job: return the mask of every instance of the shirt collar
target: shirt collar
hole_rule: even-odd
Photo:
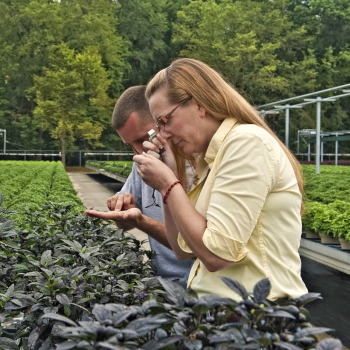
[[[207,150],[205,154],[200,155],[196,168],[195,174],[194,174],[192,190],[203,182],[207,176],[210,170],[214,160],[219,150],[225,139],[233,127],[239,122],[234,118],[227,118],[223,120],[223,121],[216,132],[212,138],[210,142]]]
[[[205,154],[204,159],[209,166],[210,168],[219,150],[227,136],[233,127],[237,124],[237,120],[234,118],[225,118],[212,138],[210,142],[207,150]]]

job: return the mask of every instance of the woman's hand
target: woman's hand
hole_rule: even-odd
[[[170,184],[177,180],[177,177],[171,169],[159,159],[154,155],[143,152],[141,155],[136,155],[132,158],[137,164],[137,172],[142,178],[144,182],[153,188],[158,190],[163,196]]]
[[[151,141],[145,141],[142,146],[146,149],[148,154],[150,154],[164,162],[176,175],[177,173],[177,166],[175,158],[172,150],[170,145],[165,138],[164,138],[159,134],[156,135],[156,136],[151,139]]]

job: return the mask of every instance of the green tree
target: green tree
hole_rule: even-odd
[[[10,142],[14,141],[24,147],[50,147],[51,143],[50,134],[46,131],[39,130],[35,122],[29,122],[33,117],[35,102],[29,92],[34,85],[33,76],[42,76],[49,63],[48,57],[51,48],[61,43],[65,43],[77,52],[83,52],[86,47],[93,46],[97,47],[102,58],[103,67],[107,70],[111,81],[108,90],[109,97],[116,98],[124,88],[122,82],[128,51],[123,39],[117,32],[117,24],[116,11],[119,5],[113,0],[63,0],[59,1],[25,0],[5,0],[0,2],[0,116],[8,131],[8,138]]]
[[[219,2],[209,1],[193,1],[180,12],[174,28],[174,44],[182,47],[180,52],[181,56],[193,57],[204,61],[218,70],[235,86],[242,92],[255,104],[262,104],[272,100],[291,96],[305,81],[309,87],[315,85],[315,61],[312,53],[304,49],[307,45],[306,33],[303,27],[296,28],[283,12],[286,5],[284,0],[279,0],[272,2],[258,2],[250,0],[238,1],[223,0]],[[300,79],[297,86],[293,85],[294,81]]]
[[[131,55],[128,59],[129,66],[124,77],[124,83],[126,87],[147,83],[149,77],[165,66],[169,60],[168,55],[169,47],[166,41],[166,34],[169,29],[169,25],[167,17],[167,0],[132,0],[119,0],[120,7],[117,13],[118,19],[118,31],[128,43],[128,47]]]
[[[317,41],[315,41],[315,45],[320,53],[321,54],[323,53],[331,46],[336,54],[337,54],[347,46],[350,44],[350,5],[348,0],[310,0],[310,7],[311,15],[319,21],[319,31]]]
[[[112,102],[106,93],[111,82],[103,65],[97,48],[89,47],[80,53],[68,48],[65,43],[51,48],[49,55],[49,67],[44,70],[43,76],[34,76],[34,87],[36,107],[34,111],[34,116],[40,123],[40,127],[44,130],[49,130],[53,139],[57,140],[61,149],[62,161],[64,165],[67,147],[73,147],[78,138],[91,147],[100,146],[99,139],[104,126],[109,118]]]
[[[345,84],[350,82],[349,60],[350,54],[350,3],[346,0],[290,0],[287,13],[289,18],[296,25],[304,27],[310,39],[308,43],[309,49],[313,52],[317,65],[316,72],[317,90],[329,88]],[[339,100],[333,103],[322,103],[322,124],[321,126],[323,131],[333,131],[346,129],[350,129],[350,124],[348,113],[350,106],[350,96]],[[311,108],[306,108],[297,113],[303,117],[302,119],[302,128],[315,128],[315,105]],[[313,92],[309,89],[303,92]],[[343,153],[346,147],[342,145]]]
[[[101,55],[103,64],[107,70],[112,81],[109,90],[110,97],[117,97],[124,89],[123,81],[125,70],[128,65],[126,61],[130,54],[126,42],[122,37],[118,29],[118,21],[117,12],[120,7],[120,2],[113,0],[60,0],[61,10],[61,18],[63,22],[62,33],[63,37],[62,41],[67,43],[69,47],[75,49],[80,52],[87,46],[97,46]]]
[[[47,2],[40,4],[36,0],[37,6],[34,11],[34,1],[28,0],[14,0],[12,1],[1,1],[0,6],[0,74],[1,78],[0,83],[0,114],[8,132],[9,145],[13,148],[21,148],[28,147],[32,148],[41,144],[38,140],[39,133],[34,124],[30,122],[35,104],[28,97],[26,92],[33,84],[32,75],[42,73],[42,68],[47,62],[45,51],[47,46],[52,43],[52,38],[46,36],[47,32],[46,27],[44,23],[50,19],[53,26],[55,27],[57,17],[55,13],[58,7],[53,6],[49,6]],[[22,138],[23,131],[32,135],[28,138]],[[46,15],[40,16],[39,7],[42,15],[44,11]]]

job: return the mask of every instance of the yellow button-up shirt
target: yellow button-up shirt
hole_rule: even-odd
[[[196,260],[189,275],[188,286],[192,288],[200,295],[215,294],[239,300],[239,296],[234,292],[221,280],[220,276],[227,276],[240,282],[251,293],[255,284],[263,278],[269,278],[271,285],[269,300],[287,296],[295,298],[308,292],[300,276],[301,263],[298,251],[301,237],[301,217],[300,212],[302,198],[293,169],[285,153],[276,140],[261,127],[255,125],[239,124],[234,118],[226,118],[213,137],[205,155],[200,161],[196,170],[195,181],[189,194],[190,199],[197,211],[207,219],[207,226],[202,239],[206,247],[216,255],[233,263],[218,272],[209,272],[200,260]],[[192,252],[180,234],[178,238],[179,245],[185,252]]]

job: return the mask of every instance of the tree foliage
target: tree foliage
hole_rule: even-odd
[[[62,161],[65,165],[65,156],[67,147],[73,147],[75,139],[80,138],[89,146],[98,146],[100,137],[103,127],[101,123],[109,117],[109,111],[112,105],[111,101],[106,92],[111,82],[108,78],[107,71],[103,68],[100,56],[96,48],[87,48],[81,53],[77,53],[73,50],[68,48],[65,43],[51,48],[48,58],[50,63],[48,68],[45,67],[43,76],[35,76],[33,90],[35,94],[36,107],[33,112],[43,130],[49,130],[53,139],[58,140],[62,154]]]
[[[348,83],[350,79],[350,4],[348,0],[276,0],[272,1],[250,0],[177,0],[117,0],[1,0],[0,5],[0,127],[6,129],[11,148],[52,148],[53,129],[32,116],[40,110],[37,104],[41,97],[35,95],[35,86],[42,76],[48,79],[48,71],[53,70],[50,53],[63,44],[76,55],[92,49],[100,58],[100,64],[108,74],[107,95],[114,103],[124,89],[132,85],[145,84],[157,71],[170,64],[173,59],[184,56],[200,59],[216,69],[255,105],[259,105]],[[75,143],[70,138],[69,147],[90,147],[91,143],[97,145],[99,140],[107,149],[115,149],[118,138],[109,125],[113,104],[106,111],[106,100],[101,99],[102,114],[97,105],[90,102],[78,110],[85,110],[82,119],[90,123],[75,131]],[[322,104],[322,112],[325,117],[322,123],[323,132],[350,128],[348,113],[350,106],[350,98],[345,98],[333,103]],[[291,136],[300,128],[315,128],[315,112],[313,106],[299,110],[294,110],[291,122]],[[282,115],[268,118],[268,122],[280,135],[284,135],[284,119]],[[89,85],[76,81],[75,94],[89,95]],[[91,140],[97,121],[101,127],[99,139]],[[76,68],[66,76],[72,78],[78,72]],[[71,108],[73,114],[77,107],[66,105]],[[74,88],[69,82],[67,90]],[[67,136],[73,132],[66,129]]]
[[[169,25],[166,12],[167,0],[160,0],[156,1],[148,0],[119,0],[120,6],[118,13],[119,22],[118,26],[118,30],[128,44],[129,49],[131,54],[128,60],[129,66],[125,73],[124,80],[125,84],[130,86],[138,84],[145,84],[151,75],[157,72],[166,61],[169,47],[165,40],[165,36]]]
[[[113,1],[105,0],[92,0],[87,2],[80,0],[43,1],[37,0],[13,0],[0,2],[0,75],[1,79],[0,92],[0,114],[8,131],[9,139],[11,143],[17,142],[12,146],[34,147],[49,147],[51,137],[45,131],[46,129],[34,123],[29,123],[33,116],[37,100],[32,93],[34,84],[34,77],[40,77],[47,73],[47,69],[50,64],[49,55],[55,48],[63,43],[69,48],[81,53],[88,48],[94,47],[100,58],[102,65],[109,75],[109,97],[116,97],[123,89],[121,84],[124,68],[126,64],[127,49],[123,40],[116,30],[117,20],[115,13],[118,7]],[[105,120],[100,122],[103,128],[107,128],[107,124]],[[96,109],[105,108],[105,100],[100,108],[96,105]],[[28,131],[32,138],[23,137]],[[79,94],[87,94],[90,92],[82,90]],[[83,89],[88,88],[86,84],[79,87]],[[35,142],[40,137],[44,142]],[[81,69],[86,68],[81,61]],[[54,131],[49,130],[52,137]]]
[[[300,76],[307,77],[307,90],[315,89],[316,63],[313,53],[307,50],[307,34],[303,27],[296,27],[288,18],[287,14],[276,5],[282,1],[273,2],[234,1],[224,0],[219,2],[210,1],[196,1],[184,8],[175,25],[174,42],[183,46],[180,52],[181,56],[193,57],[204,61],[218,70],[236,87],[247,94],[250,100],[256,104],[261,104],[268,100],[292,96],[298,91],[299,85],[294,82],[300,80]]]

